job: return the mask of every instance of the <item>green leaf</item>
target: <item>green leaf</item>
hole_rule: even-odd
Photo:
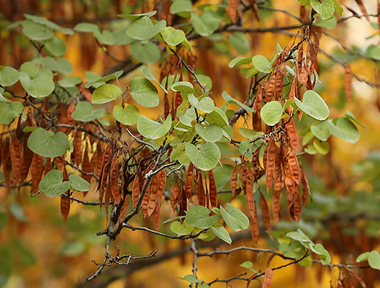
[[[241,211],[228,202],[227,204],[227,212],[221,205],[220,207],[220,211],[223,218],[226,224],[233,230],[237,232],[243,229],[247,229],[249,225],[249,220],[247,216]]]
[[[321,123],[320,124],[311,126],[310,129],[313,135],[322,141],[326,141],[330,136],[331,135],[328,129],[328,123],[329,122],[325,121]]]
[[[64,41],[60,38],[58,37],[54,37],[50,39],[46,41],[45,40],[44,46],[50,56],[57,57],[63,56],[66,52],[66,45]]]
[[[115,39],[114,36],[111,31],[107,30],[103,30],[101,33],[100,30],[96,29],[93,33],[95,38],[99,41],[106,45],[112,45],[115,43]]]
[[[248,106],[242,103],[231,96],[226,92],[224,91],[223,90],[222,95],[223,99],[228,103],[232,103],[238,105],[246,111],[249,112],[255,112],[255,110]]]
[[[168,133],[171,127],[172,123],[172,119],[170,113],[167,118],[163,124],[161,124],[148,118],[143,115],[140,115],[137,121],[137,129],[144,137],[155,140],[164,136]]]
[[[211,34],[218,28],[220,21],[220,20],[213,11],[207,9],[203,15],[199,15],[195,12],[191,13],[191,21],[193,25],[195,31],[202,36],[207,36]]]
[[[314,139],[313,144],[313,145],[317,152],[322,153],[320,154],[325,155],[329,152],[330,146],[328,142],[323,142],[318,139]]]
[[[98,26],[96,24],[85,22],[83,22],[78,24],[74,27],[74,31],[75,30],[79,32],[95,32],[93,31],[98,30]]]
[[[134,105],[132,104],[127,104],[124,109],[123,106],[119,105],[115,105],[113,109],[113,114],[116,120],[125,125],[132,125],[136,123],[140,115],[139,109]]]
[[[267,103],[262,107],[261,112],[261,117],[262,119],[267,125],[272,126],[276,125],[281,119],[282,117],[283,112],[283,108],[281,104],[277,101],[272,101]]]
[[[155,15],[158,12],[156,11],[149,11],[149,12],[137,14],[119,14],[118,17],[123,18],[131,19],[134,20],[144,16],[150,17]]]
[[[71,29],[62,27],[51,21],[43,17],[33,15],[25,14],[24,13],[25,18],[26,18],[38,24],[41,24],[45,26],[54,30],[59,31],[65,34],[69,35],[73,35],[74,31]]]
[[[201,170],[206,171],[213,169],[217,165],[221,155],[219,147],[214,143],[208,142],[204,142],[206,143],[196,145],[196,146],[190,143],[186,144],[185,150],[187,155],[190,160],[195,166]]]
[[[146,78],[157,83],[160,87],[165,93],[169,93],[168,92],[162,84],[161,86],[161,84],[150,71],[149,69],[145,68],[144,67],[143,72]]]
[[[73,190],[78,191],[89,191],[90,187],[90,183],[85,180],[79,176],[74,174],[70,174],[69,177],[70,188]]]
[[[369,256],[370,252],[365,252],[361,254],[356,258],[356,262],[358,262],[367,261]]]
[[[170,230],[174,233],[180,236],[181,235],[187,235],[191,233],[193,231],[194,227],[190,226],[184,222],[185,223],[183,223],[179,221],[174,221],[170,226]]]
[[[325,120],[329,115],[329,109],[327,105],[320,95],[314,91],[310,90],[309,90],[304,93],[302,103],[299,99],[295,98],[295,102],[298,108],[303,112],[313,118],[317,120]]]
[[[230,34],[228,37],[228,39],[231,44],[237,52],[241,54],[245,54],[249,52],[251,50],[251,46],[249,41],[243,32],[235,32],[234,34]]]
[[[252,59],[252,61],[256,69],[263,73],[268,73],[270,70],[272,65],[270,63],[266,57],[261,55],[255,55]]]
[[[342,117],[334,120],[334,122],[329,119],[328,122],[328,128],[331,134],[345,141],[353,143],[357,142],[359,140],[360,136],[359,132],[357,128],[353,122],[346,118]]]
[[[43,57],[35,58],[32,62],[36,64],[40,64],[42,66],[50,69],[51,70],[60,72],[65,74],[69,74],[72,72],[73,68],[72,64],[66,59],[65,58],[61,58],[57,60],[49,56],[45,57]],[[53,74],[51,74],[51,78],[53,78]]]
[[[213,124],[206,126],[204,126],[198,123],[195,125],[195,129],[199,136],[206,141],[211,142],[216,142],[220,140],[222,138],[223,134],[222,129],[220,126]]]
[[[335,16],[334,16],[331,18],[326,20],[322,20],[322,19],[318,21],[315,25],[316,26],[328,29],[333,29],[335,28],[337,24],[337,20]]]
[[[156,107],[159,103],[159,97],[158,92],[155,86],[148,80],[144,78],[140,77],[136,77],[131,80],[129,84],[131,91],[131,95],[136,102],[141,105],[145,107]]]
[[[324,247],[323,245],[318,243],[319,244],[311,245],[310,246],[311,249],[314,253],[318,254],[321,259],[321,261],[323,265],[327,265],[331,263],[331,257],[329,253]]]
[[[128,28],[126,31],[127,35],[132,38],[138,40],[148,40],[155,36],[163,30],[166,26],[166,22],[167,21],[163,20],[154,25],[153,24],[151,19],[147,16],[143,16],[134,21]]]
[[[91,100],[93,104],[102,104],[107,103],[114,100],[122,94],[122,93],[121,89],[117,86],[112,84],[105,84],[99,87],[100,88],[95,89],[92,95],[92,99]]]
[[[82,101],[77,104],[72,114],[73,119],[77,121],[87,122],[103,117],[105,114],[105,110],[104,108],[100,108],[93,110],[92,107],[91,103],[84,101]]]
[[[20,72],[15,69],[11,67],[7,66],[3,68],[0,73],[0,85],[5,86],[12,86],[19,80]]]
[[[130,51],[133,57],[138,61],[144,63],[151,64],[155,63],[159,61],[161,57],[161,53],[159,49],[155,44],[150,42],[144,43],[140,41],[136,41],[130,44]]]
[[[176,92],[187,93],[187,94],[195,92],[194,91],[194,86],[189,82],[185,81],[181,81],[173,84],[170,89]]]
[[[22,23],[23,29],[23,34],[31,40],[36,41],[44,41],[50,39],[54,37],[54,32],[49,29],[45,26],[40,24],[34,23],[27,20]]]
[[[12,203],[9,205],[9,209],[12,215],[18,220],[23,222],[27,222],[28,220],[27,216],[26,218],[23,208],[18,204],[16,203]]]
[[[320,15],[323,20],[324,20],[328,19],[332,17],[335,11],[335,7],[334,0],[323,0],[323,2],[321,4],[319,0],[310,0],[310,4],[315,11]]]
[[[184,280],[185,280],[192,283],[200,283],[204,281],[201,280],[196,278],[196,276],[190,274],[185,276],[184,275]]]
[[[60,156],[66,153],[69,147],[69,141],[67,137],[64,133],[60,132],[55,134],[42,128],[39,128],[32,132],[29,137],[27,144],[30,150],[39,155],[52,158]]]
[[[79,241],[65,243],[63,247],[60,249],[59,254],[61,254],[69,257],[71,256],[75,256],[84,252],[86,247],[85,246],[84,242],[79,240]]]
[[[229,62],[228,66],[230,67],[230,68],[238,66],[245,64],[250,64],[252,62],[252,58],[238,57],[237,57],[233,59]]]
[[[211,228],[215,235],[225,242],[229,244],[233,243],[232,242],[232,240],[227,230],[221,225],[219,227],[215,227],[217,226],[216,224],[213,228],[212,226]]]
[[[214,240],[216,236],[215,235],[212,231],[211,229],[207,229],[207,230],[203,232],[196,238],[203,241],[207,241],[208,242]],[[193,232],[195,234],[196,234],[200,233],[203,229],[197,228],[195,228]]]
[[[207,120],[210,125],[213,124],[215,124],[223,128],[224,127],[227,125],[229,125],[227,117],[225,111],[218,107],[214,107],[214,111],[209,114],[208,113]]]
[[[201,206],[191,206],[185,217],[185,221],[188,225],[193,226],[197,228],[203,229],[207,229],[211,227],[218,221],[219,217],[218,215],[209,216],[210,212],[210,210],[205,207]]]
[[[362,127],[363,128],[365,128],[355,117],[350,111],[346,111],[345,114],[346,118],[347,118],[352,121],[356,123]]]
[[[192,9],[192,5],[193,5],[191,1],[189,0],[176,0],[175,2],[174,0],[170,7],[170,13],[172,14],[176,14],[182,12],[190,12]]]
[[[28,62],[24,62],[20,67],[20,72],[24,72],[30,77],[35,77],[39,71],[40,70],[33,62],[29,61]]]
[[[54,91],[55,85],[53,79],[51,70],[47,68],[41,68],[37,74],[32,80],[29,75],[24,72],[20,72],[20,81],[23,87],[27,93],[36,98],[43,98],[48,96]]]
[[[172,27],[167,27],[161,31],[161,34],[164,40],[168,45],[172,46],[176,46],[186,40],[186,36],[184,32],[182,30],[176,29]]]
[[[240,127],[239,126],[238,130],[240,134],[244,137],[249,138],[247,139],[252,140],[258,137],[263,135],[265,133],[261,132],[258,132],[251,129]]]
[[[82,79],[79,77],[73,76],[75,77],[67,77],[62,79],[58,81],[59,86],[67,88],[68,87],[74,87],[78,85],[82,82]]]
[[[11,123],[15,118],[19,117],[22,112],[24,111],[24,107],[22,103],[17,101],[15,101],[10,103],[6,102],[0,102],[0,123],[7,125]]]
[[[39,183],[39,187],[45,195],[51,197],[55,197],[65,193],[65,192],[69,190],[70,186],[70,182],[68,181],[63,181],[63,175],[61,171],[57,170],[51,170],[45,175]]]
[[[198,100],[193,94],[189,94],[188,97],[188,99],[191,105],[202,112],[209,113],[213,111],[215,107],[214,102],[210,97],[205,97],[200,100],[202,101],[198,101]]]
[[[371,267],[375,269],[380,270],[380,256],[379,252],[375,251],[371,251],[368,256],[368,262]]]
[[[299,229],[296,231],[289,232],[285,235],[288,236],[290,238],[300,242],[312,242],[309,237],[305,234]]]

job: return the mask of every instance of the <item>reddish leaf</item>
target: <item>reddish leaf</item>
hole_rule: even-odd
[[[12,169],[12,184],[16,186],[18,182],[20,174],[20,157],[21,159],[20,152],[20,143],[17,137],[15,135],[11,137],[10,136],[9,147],[10,157]]]
[[[119,183],[119,172],[118,153],[116,153],[113,158],[111,164],[111,178],[110,180],[111,190],[114,200],[118,203],[120,203],[121,198],[120,194]]]
[[[265,276],[264,279],[262,288],[270,288],[272,283],[273,275],[273,270],[269,269],[271,268],[266,268]]]
[[[298,135],[297,132],[294,121],[293,117],[286,125],[285,127],[288,135],[289,136],[292,147],[296,150],[298,149],[299,141]]]
[[[176,211],[177,206],[181,205],[180,204],[180,189],[177,181],[176,180],[173,187],[173,184],[170,188],[171,193],[170,202],[170,203],[172,207],[173,211]]]
[[[193,163],[190,163],[190,164],[187,171],[186,175],[186,179],[185,188],[186,196],[189,200],[190,196],[191,198],[193,186],[192,185],[193,176],[194,172]]]
[[[51,158],[46,158],[46,163],[45,167],[44,172],[43,174],[45,175],[50,171],[52,170],[52,163]]]
[[[67,219],[70,212],[70,204],[71,206],[70,198],[66,197],[61,197],[60,202],[61,214],[65,222],[66,222]],[[65,195],[69,196],[69,192],[68,190],[65,194]]]
[[[78,130],[77,129],[74,133],[74,150],[72,154],[72,158],[74,156],[76,166],[80,167],[79,166],[82,161],[82,131]]]
[[[32,186],[32,194],[38,192],[39,188],[39,183],[42,178],[43,168],[44,157],[34,153],[31,165]]]
[[[237,5],[236,0],[228,0],[229,5],[228,10],[228,12],[231,18],[233,24],[234,22],[235,24],[237,14],[236,13]]]
[[[275,140],[272,137],[269,141],[268,145],[266,148],[266,163],[265,167],[266,173],[266,185],[268,194],[272,186],[273,180],[273,176],[275,168],[276,148]]]
[[[267,230],[272,230],[272,227],[269,214],[268,206],[265,198],[263,194],[260,191],[260,204],[263,216],[265,226]]]
[[[235,163],[234,167],[231,173],[230,183],[232,198],[233,200],[236,196],[236,192],[238,181],[238,172],[237,167],[238,169],[237,163]]]
[[[209,181],[210,191],[209,189],[210,195],[210,201],[211,207],[216,207],[218,203],[216,185],[214,175],[211,169],[209,172]]]

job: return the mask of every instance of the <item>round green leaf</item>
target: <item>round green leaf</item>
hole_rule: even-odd
[[[310,129],[313,135],[322,141],[326,141],[330,136],[331,135],[328,129],[328,126],[326,121],[317,125],[311,126]]]
[[[99,87],[100,88],[95,89],[92,95],[92,99],[91,100],[93,104],[102,104],[107,103],[114,100],[122,94],[122,93],[121,89],[117,86],[112,84],[105,84]]]
[[[63,56],[66,52],[66,45],[64,41],[60,38],[58,37],[54,37],[46,41],[45,40],[44,46],[47,51],[50,55],[54,57],[58,57]]]
[[[78,121],[87,122],[103,117],[105,114],[105,110],[104,108],[100,108],[93,110],[92,107],[91,103],[83,101],[77,104],[72,114],[73,119]]]
[[[194,227],[188,225],[188,224],[180,222],[181,221],[174,221],[170,226],[170,230],[176,234],[179,235],[187,235],[191,233],[193,231]]]
[[[167,27],[161,31],[161,34],[164,40],[167,44],[171,46],[176,46],[183,42],[182,41],[186,40],[186,36],[184,32],[181,30],[175,29],[172,27]]]
[[[131,91],[131,95],[137,103],[145,107],[156,107],[159,103],[159,97],[158,92],[155,86],[148,80],[144,78],[140,77],[136,77],[131,80],[129,84]]]
[[[348,119],[347,118],[341,117],[342,118],[337,118],[334,122],[329,119],[328,122],[328,128],[332,135],[333,135],[345,141],[349,142],[354,143],[358,141],[360,137],[360,135],[358,130],[354,123]]]
[[[74,30],[81,32],[92,32],[98,29],[98,26],[96,24],[85,22],[84,22],[77,24],[74,28]]]
[[[111,31],[107,30],[103,30],[101,33],[100,30],[96,29],[93,33],[95,38],[99,41],[106,45],[112,45],[115,43],[115,39],[114,36]]]
[[[322,4],[319,0],[310,0],[310,4],[315,11],[320,15],[323,20],[325,20],[330,18],[334,15],[335,9],[334,0],[323,0]]]
[[[243,229],[247,229],[249,225],[249,220],[247,216],[241,211],[228,202],[227,205],[227,210],[225,210],[221,205],[220,207],[220,211],[223,218],[226,224],[233,230],[237,232]]]
[[[330,146],[328,142],[323,142],[318,139],[314,139],[313,144],[313,145],[317,152],[322,153],[320,154],[326,155],[329,151]]]
[[[55,134],[42,128],[38,128],[31,133],[28,139],[27,146],[28,144],[29,149],[41,156],[53,158],[53,157],[57,157],[65,154],[69,147],[69,142],[67,137],[64,133],[60,132]]]
[[[39,187],[45,195],[51,197],[55,197],[65,193],[65,192],[69,190],[70,186],[70,182],[66,181],[63,182],[63,175],[61,171],[57,170],[51,170],[43,177],[39,184]]]
[[[49,96],[53,91],[55,87],[54,81],[50,75],[52,75],[51,71],[47,68],[41,68],[37,75],[32,79],[24,72],[20,72],[20,81],[23,87],[27,93],[36,98],[43,98]]]
[[[128,28],[126,32],[128,36],[137,40],[148,40],[155,36],[163,30],[166,26],[166,22],[167,21],[163,20],[154,25],[153,24],[151,19],[147,16],[142,16],[144,17],[139,18],[132,23]]]
[[[285,235],[297,241],[302,242],[311,242],[310,238],[299,229],[296,231],[289,232]]]
[[[278,123],[281,119],[283,112],[283,108],[281,104],[277,101],[272,101],[267,103],[262,107],[261,112],[261,117],[264,122],[269,126],[273,126]]]
[[[24,111],[24,107],[22,103],[20,102],[15,101],[10,103],[6,102],[0,102],[0,123],[7,125],[11,123],[15,118],[19,117],[22,112]]]
[[[323,245],[319,243],[312,246],[311,244],[310,246],[311,250],[315,253],[318,254],[321,260],[322,264],[326,265],[330,264],[331,260],[331,257],[329,253],[324,247]]]
[[[40,70],[33,62],[29,61],[28,62],[24,62],[20,67],[20,72],[24,72],[30,77],[35,77],[39,71]]]
[[[70,77],[64,78],[58,81],[59,86],[67,88],[68,87],[73,87],[79,85],[82,81],[83,80],[79,77],[73,76],[75,77]]]
[[[241,65],[245,64],[249,64],[253,61],[252,60],[251,58],[239,57],[237,57],[233,59],[229,62],[228,66],[230,67],[230,68]]]
[[[155,140],[156,139],[163,137],[164,135],[168,133],[171,127],[172,123],[171,115],[169,113],[169,115],[163,124],[161,124],[148,118],[143,115],[140,115],[137,121],[137,129],[144,137]]]
[[[380,270],[380,256],[379,252],[375,251],[371,251],[368,256],[368,262],[371,267],[375,269]]]
[[[7,66],[3,68],[0,73],[0,85],[5,86],[11,86],[15,84],[19,79],[20,73],[15,69],[11,67]]]
[[[192,206],[187,213],[185,218],[185,222],[189,225],[198,228],[203,229],[207,229],[211,227],[218,221],[219,217],[218,215],[209,216],[210,212],[206,207],[200,206]]]
[[[66,74],[71,74],[73,70],[73,66],[72,66],[71,62],[64,58],[60,58],[57,62],[58,66],[59,64],[59,69],[56,71]]]
[[[356,262],[358,262],[367,261],[369,256],[370,252],[365,252],[361,254],[356,258]]]
[[[295,103],[301,111],[313,118],[317,120],[325,120],[329,115],[329,109],[327,105],[320,95],[314,91],[310,90],[309,90],[304,93],[302,102],[296,98],[295,99]]]
[[[249,41],[243,32],[235,32],[234,34],[230,34],[228,37],[228,39],[231,44],[237,52],[241,54],[245,54],[249,52],[251,50],[251,46]]]
[[[193,4],[192,3],[190,0],[176,0],[178,1],[173,1],[173,2],[170,7],[170,13],[172,14],[176,14],[182,12],[190,12],[192,9]]]
[[[206,126],[200,125],[202,124],[197,123],[195,126],[196,131],[203,140],[210,142],[216,142],[220,140],[222,138],[223,134],[222,128],[219,126],[214,124]]]
[[[181,81],[173,84],[170,89],[176,92],[189,93],[193,93],[194,91],[194,86],[189,82],[185,81]]]
[[[191,162],[198,168],[201,170],[206,171],[213,169],[217,165],[219,160],[220,160],[221,154],[219,147],[214,143],[208,142],[204,142],[206,143],[196,145],[196,146],[190,143],[187,144],[185,148],[186,153]]]
[[[160,60],[161,56],[161,53],[158,47],[154,43],[150,42],[144,43],[140,41],[136,41],[130,44],[130,51],[133,57],[140,62],[144,63],[151,64],[155,63]]]
[[[54,36],[54,32],[47,28],[46,26],[31,22],[29,22],[29,20],[23,22],[23,34],[30,39],[36,41],[44,41],[49,39],[53,37]]]
[[[119,105],[115,105],[113,109],[113,114],[116,120],[125,125],[132,125],[136,123],[140,115],[139,109],[134,105],[132,104],[128,104],[124,109],[123,106]]]
[[[220,21],[221,20],[217,17],[216,12],[207,9],[203,15],[199,15],[195,12],[191,13],[191,21],[193,25],[195,31],[202,36],[207,36],[211,34],[218,28]]]
[[[70,188],[76,191],[88,191],[90,188],[90,183],[89,183],[85,180],[79,176],[74,174],[70,174],[69,177]]]
[[[252,61],[256,69],[263,73],[267,73],[269,72],[271,68],[271,64],[270,63],[266,57],[261,55],[257,55],[252,58]]]

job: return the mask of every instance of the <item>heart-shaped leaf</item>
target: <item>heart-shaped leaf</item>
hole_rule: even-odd
[[[256,69],[263,73],[268,73],[270,70],[272,65],[271,64],[265,56],[259,55],[255,55],[252,59],[252,61]]]
[[[153,25],[152,21],[148,16],[144,16],[140,18],[139,18],[132,23],[128,28],[126,32],[128,36],[137,40],[148,40],[155,36],[163,30],[166,26],[166,21],[164,20],[158,22],[157,24]]]
[[[39,183],[39,187],[45,195],[51,197],[55,197],[65,193],[70,187],[70,182],[68,181],[63,181],[63,175],[61,171],[57,170],[51,170],[45,175]]]
[[[159,97],[158,92],[155,86],[148,80],[144,78],[140,77],[136,77],[131,80],[129,84],[131,91],[131,95],[136,102],[141,105],[145,107],[156,107],[159,103]]]
[[[27,93],[36,98],[43,98],[48,96],[54,91],[55,85],[53,79],[53,75],[50,69],[46,68],[41,68],[34,78],[32,79],[24,72],[20,72],[20,81],[23,87]]]
[[[221,205],[220,207],[220,211],[223,218],[225,222],[231,229],[235,231],[239,231],[243,229],[247,229],[249,225],[249,220],[247,216],[241,211],[229,203],[227,203],[227,210],[225,210]]]
[[[299,109],[306,114],[313,118],[317,120],[325,120],[329,115],[329,109],[327,105],[320,95],[314,91],[310,90],[309,90],[304,93],[302,103],[299,99],[295,98],[295,102]]]
[[[219,141],[222,137],[223,135],[223,131],[221,127],[215,124],[207,125],[209,126],[204,126],[198,123],[195,125],[195,129],[201,138],[208,142],[215,142]]]
[[[17,101],[16,101],[8,103],[9,102],[0,102],[0,123],[7,125],[11,123],[15,118],[19,117],[22,112],[24,111],[24,107],[22,103]]]
[[[267,103],[262,107],[261,112],[261,117],[264,122],[268,125],[270,126],[274,126],[276,124],[281,120],[283,112],[283,108],[281,104],[277,101],[272,101]]]
[[[190,143],[186,144],[185,150],[187,155],[190,160],[195,166],[201,170],[206,171],[213,169],[217,165],[219,160],[220,160],[221,154],[219,147],[215,143],[209,142],[204,142],[206,143],[196,145],[196,146]]]
[[[360,137],[360,134],[357,128],[353,122],[346,118],[342,117],[335,119],[333,123],[333,121],[329,119],[328,122],[328,128],[331,134],[345,141],[349,142],[354,143],[358,141]]]
[[[205,207],[201,206],[192,206],[187,213],[185,219],[185,221],[188,225],[193,226],[197,228],[203,229],[207,229],[211,227],[218,221],[219,217],[220,216],[216,215],[210,216],[210,210]]]
[[[161,54],[161,53],[158,47],[154,43],[150,42],[144,43],[140,41],[136,41],[130,44],[130,51],[133,57],[138,61],[144,63],[151,64],[155,63],[160,60]]]
[[[134,105],[132,104],[125,104],[126,107],[124,108],[120,105],[115,105],[113,109],[113,114],[116,120],[125,125],[132,125],[136,123],[140,115],[139,109]]]
[[[103,108],[99,108],[94,110],[93,111],[91,103],[83,101],[77,104],[75,109],[72,114],[73,119],[78,121],[87,122],[103,117],[105,114],[105,109]]]
[[[92,95],[92,99],[91,100],[93,104],[102,104],[107,103],[114,100],[122,94],[122,93],[121,89],[117,86],[112,84],[105,84],[99,87],[100,88],[95,89]]]
[[[161,34],[164,40],[167,44],[171,46],[176,46],[183,42],[182,41],[186,40],[186,36],[184,32],[182,30],[178,30],[172,27],[167,27],[161,31]]]
[[[70,174],[69,177],[70,188],[76,191],[88,191],[90,188],[90,183],[89,183],[85,180],[79,176],[74,174]]]
[[[0,85],[5,86],[11,86],[15,84],[19,79],[20,73],[15,69],[11,67],[7,66],[3,68],[0,73]]]
[[[69,147],[69,141],[67,137],[64,133],[60,132],[55,134],[42,128],[38,128],[31,133],[28,139],[27,145],[29,149],[41,156],[53,158],[65,154]]]
[[[170,113],[167,118],[163,124],[160,124],[159,122],[151,120],[143,115],[140,115],[137,121],[137,129],[144,137],[155,140],[162,137],[169,132],[170,129],[172,124],[172,119]]]

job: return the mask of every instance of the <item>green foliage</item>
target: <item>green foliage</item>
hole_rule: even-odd
[[[46,157],[57,157],[62,155],[66,153],[69,148],[69,142],[67,136],[61,132],[55,133],[46,130],[42,128],[38,128],[32,132],[28,140],[27,144],[30,150],[31,150],[39,155]]]

